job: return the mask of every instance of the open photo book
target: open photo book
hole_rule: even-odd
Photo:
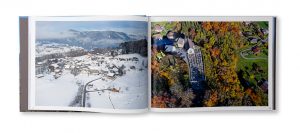
[[[43,111],[65,111],[123,113],[137,113],[150,111],[165,112],[211,111],[224,110],[275,110],[275,100],[276,22],[276,17],[212,17],[196,16],[190,17],[132,16],[72,16],[68,17],[19,17],[20,31],[20,112]]]

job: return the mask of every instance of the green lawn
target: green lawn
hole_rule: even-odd
[[[266,21],[260,21],[262,22],[257,22],[257,23],[261,28],[266,29],[268,28],[268,22]]]
[[[237,66],[237,71],[242,70],[240,69],[245,70],[246,65],[248,68],[252,68],[252,64],[255,63],[260,66],[265,73],[266,74],[261,75],[266,78],[267,78],[268,74],[268,60],[266,59],[255,59],[253,60],[245,59],[242,57],[241,57],[239,53],[244,50],[249,48],[250,47],[252,46],[248,46],[238,50],[237,51],[238,57],[239,55]],[[266,57],[267,59],[267,55],[263,55],[263,54],[260,56],[259,57]],[[251,56],[246,56],[249,58],[251,58]],[[256,55],[252,55],[254,56]],[[256,56],[257,57],[259,56]]]

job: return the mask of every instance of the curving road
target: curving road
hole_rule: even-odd
[[[88,91],[87,90],[87,86],[91,83],[97,80],[102,79],[102,77],[100,77],[95,79],[94,79],[86,83],[84,87],[83,94],[83,99],[82,104],[83,102],[83,107],[85,107],[86,99],[86,94]]]
[[[268,60],[268,58],[260,57],[252,58],[244,57],[246,56],[242,53],[249,50],[251,50],[251,48],[247,48],[249,49],[246,49],[240,52],[240,56],[245,59],[250,60],[258,60],[256,59]]]

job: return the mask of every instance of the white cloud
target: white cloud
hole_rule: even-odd
[[[36,31],[36,38],[39,39],[47,39],[62,38],[70,37],[74,36],[74,34],[70,32],[66,31],[64,32],[60,32],[45,30],[40,29]]]

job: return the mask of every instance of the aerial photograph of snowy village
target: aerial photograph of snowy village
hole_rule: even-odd
[[[69,107],[103,108],[106,109],[143,109],[148,107],[147,99],[148,87],[148,70],[147,47],[147,22],[137,21],[36,21],[35,61],[35,106]]]
[[[173,21],[163,21],[161,22],[151,22],[151,73],[152,71],[151,106],[154,108],[181,108],[204,107],[250,106],[268,106],[268,48],[269,26],[267,21],[239,21],[235,22],[207,21],[181,21],[177,22]]]

